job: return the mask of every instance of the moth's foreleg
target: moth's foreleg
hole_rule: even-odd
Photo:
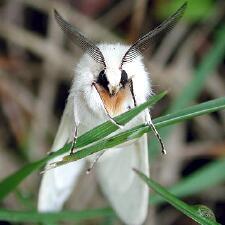
[[[86,171],[87,174],[89,174],[94,167],[95,165],[103,154],[104,154],[104,151],[103,151],[99,153],[96,157],[91,163],[90,166]]]
[[[135,108],[137,105],[136,98],[135,97],[133,83],[132,78],[129,83],[129,86],[133,101],[134,105]]]
[[[161,148],[161,152],[164,156],[166,154],[166,150],[164,144],[160,135],[154,125],[151,119],[151,117],[150,110],[146,110],[149,111],[145,113],[147,114],[146,117],[146,123],[151,129],[158,140],[160,144]]]
[[[157,138],[161,146],[161,150],[162,154],[166,154],[165,146],[164,145],[161,137],[160,136],[160,135],[156,129],[151,119],[151,117],[150,110],[147,110],[146,115],[146,124],[150,127],[154,134]],[[137,106],[137,102],[136,99],[133,85],[133,81],[131,80],[130,79],[129,86],[132,97],[135,108]]]
[[[78,134],[76,122],[74,128],[73,137],[72,144],[70,150],[70,155],[75,153],[76,149],[75,150],[75,145],[77,140]]]
[[[166,154],[165,146],[164,145],[161,137],[160,136],[160,135],[156,129],[151,119],[151,117],[150,110],[147,110],[146,115],[146,123],[152,130],[154,134],[157,138],[161,146],[161,150],[162,154]],[[133,85],[133,81],[131,80],[130,79],[129,86],[132,97],[135,108],[137,106],[137,102],[136,100],[135,93]]]

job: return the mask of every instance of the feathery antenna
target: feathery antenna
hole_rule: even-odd
[[[152,41],[160,34],[165,33],[173,29],[173,28],[183,15],[187,6],[187,2],[185,2],[175,13],[162,23],[154,29],[148,33],[137,40],[128,50],[125,54],[123,58],[121,64],[121,68],[124,63],[130,62],[138,56],[144,53],[144,51],[148,49]]]
[[[106,66],[103,54],[102,53],[98,47],[91,41],[88,39],[76,28],[63,19],[63,18],[54,8],[54,12],[55,18],[60,27],[68,37],[69,38],[70,38],[73,43],[77,45],[82,49],[88,53],[96,62],[102,64],[104,67],[105,68]]]

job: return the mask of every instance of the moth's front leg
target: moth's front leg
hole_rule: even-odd
[[[73,138],[72,143],[70,150],[70,155],[75,153],[76,150],[75,145],[77,140],[78,134],[77,124],[75,123],[73,134]]]
[[[166,150],[164,144],[160,135],[154,125],[151,118],[150,110],[148,108],[145,112],[146,124],[147,125],[150,127],[154,134],[157,138],[160,144],[161,148],[161,152],[164,156],[166,154]]]

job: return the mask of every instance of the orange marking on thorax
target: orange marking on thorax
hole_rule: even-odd
[[[112,116],[120,114],[124,112],[123,105],[124,103],[127,99],[129,95],[129,92],[127,87],[120,89],[118,93],[116,95],[112,96],[109,95],[108,91],[103,88],[102,87],[98,85],[97,87],[100,95],[107,110],[110,114]]]

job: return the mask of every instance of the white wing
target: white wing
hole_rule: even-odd
[[[143,223],[147,216],[149,193],[147,185],[135,174],[132,168],[135,168],[143,172],[144,174],[149,175],[148,149],[147,144],[147,135],[145,135],[139,139],[135,142],[130,145],[128,145],[106,151],[102,158],[99,162],[97,166],[97,172],[101,187],[104,193],[109,200],[112,206],[122,221],[129,225],[139,225]]]
[[[64,203],[67,199],[71,193],[75,185],[84,166],[84,160],[79,160],[78,162],[65,165],[45,172],[42,179],[38,199],[38,211],[57,211],[62,208]],[[73,134],[74,124],[74,118],[71,110],[71,105],[67,104],[66,108],[63,114],[57,134],[51,151],[56,151],[65,145],[71,138]],[[63,156],[61,156],[56,158],[50,162],[61,160]]]

